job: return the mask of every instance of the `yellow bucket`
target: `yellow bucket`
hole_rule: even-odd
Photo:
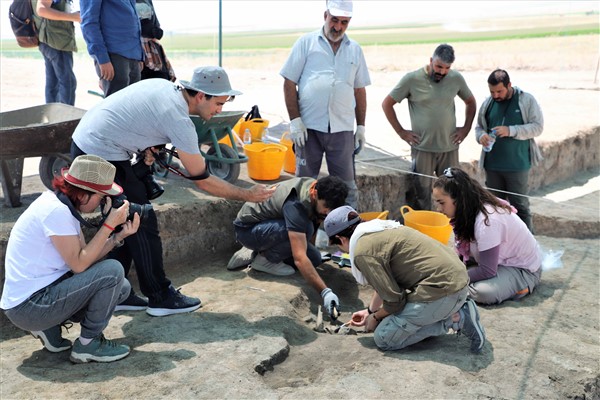
[[[259,142],[244,145],[244,151],[248,159],[248,174],[250,178],[257,180],[274,180],[280,177],[287,148],[283,145],[271,143],[264,143]]]
[[[446,245],[448,244],[452,230],[452,228],[449,223],[449,219],[442,213],[430,211],[414,210],[410,207],[405,205],[399,208],[404,220],[405,226],[411,227],[432,238],[437,240]]]
[[[385,210],[387,211],[364,212],[359,214],[360,217],[362,221],[368,221],[376,219],[380,219],[383,220],[387,219],[389,212],[389,211]]]
[[[234,127],[232,128],[234,135],[240,136],[239,127],[240,129],[241,124],[244,120],[244,118],[243,117],[238,120],[238,121]],[[228,134],[225,135],[225,136],[218,141],[218,143],[221,143],[233,148],[234,147],[232,144]]]
[[[284,160],[283,170],[288,173],[295,174],[296,166],[296,161],[295,154],[293,150],[293,142],[291,139],[287,138],[288,132],[286,132],[282,135],[280,143],[287,148],[286,154]]]
[[[261,135],[264,128],[268,128],[269,120],[255,118],[250,120],[241,122],[239,129],[238,135],[242,138],[246,129],[250,129],[252,140],[253,142],[262,140]]]

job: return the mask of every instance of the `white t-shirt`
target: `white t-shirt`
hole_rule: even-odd
[[[47,191],[34,201],[19,218],[10,233],[6,254],[5,265],[5,280],[0,304],[0,308],[7,310],[19,305],[37,291],[51,284],[70,270],[50,239],[51,236],[79,236],[81,228],[79,222],[72,215],[67,206],[60,201],[53,192]]]
[[[149,147],[170,143],[185,152],[192,154],[200,154],[199,141],[195,127],[189,116],[188,106],[181,92],[175,84],[165,79],[156,78],[139,81],[111,95],[86,112],[73,134],[73,141],[85,153],[99,156],[109,161],[129,161],[132,155]]]
[[[489,213],[488,218],[488,226],[485,222],[485,215],[481,212],[477,215],[474,228],[475,240],[470,245],[470,251],[475,260],[479,260],[479,252],[491,249],[499,245],[500,249],[499,255],[498,264],[503,266],[523,268],[535,272],[540,268],[542,259],[540,249],[538,243],[525,224],[518,216],[515,212],[509,213],[503,209],[496,211],[490,205],[486,205],[486,209]]]

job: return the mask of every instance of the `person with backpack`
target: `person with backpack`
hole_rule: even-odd
[[[72,10],[72,0],[32,0],[32,5],[34,22],[38,32],[39,50],[44,59],[46,80],[45,87],[45,103],[62,103],[74,106],[77,81],[73,68],[73,54],[77,49],[73,22],[80,22],[80,12]]]

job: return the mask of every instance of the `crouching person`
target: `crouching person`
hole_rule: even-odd
[[[324,306],[332,317],[335,313],[334,308],[339,308],[339,300],[336,294],[326,285],[317,272],[316,267],[322,264],[320,252],[313,243],[318,227],[330,211],[344,204],[348,193],[348,188],[345,182],[335,176],[327,176],[316,180],[309,177],[295,178],[279,183],[272,197],[262,203],[246,202],[242,207],[233,223],[237,241],[244,246],[230,258],[227,268],[231,270],[250,265],[254,270],[273,275],[282,276],[295,274],[294,265],[310,285],[321,294]]]
[[[129,296],[130,284],[125,278],[121,264],[115,260],[99,260],[111,250],[121,245],[124,238],[136,232],[140,222],[138,214],[128,220],[129,202],[125,201],[120,208],[111,208],[103,224],[89,243],[85,242],[80,223],[84,221],[79,213],[89,213],[97,209],[106,196],[114,196],[122,193],[122,188],[114,183],[115,167],[98,156],[85,155],[76,158],[68,170],[63,170],[62,176],[54,178],[53,184],[55,191],[47,191],[34,201],[19,218],[11,231],[6,252],[5,281],[0,306],[10,321],[20,328],[31,332],[33,336],[40,339],[46,349],[52,352],[61,352],[71,349],[70,360],[75,363],[116,361],[127,356],[131,350],[128,346],[115,343],[105,338],[103,334],[117,304]],[[71,341],[62,337],[61,326],[68,321],[81,323],[80,336],[72,346]]]
[[[477,353],[482,350],[485,342],[485,333],[475,303],[468,298],[468,276],[464,266],[451,249],[415,230],[401,225],[397,221],[375,220],[362,223],[358,214],[351,207],[343,206],[330,212],[323,223],[331,244],[337,244],[341,250],[349,253],[352,273],[359,284],[370,284],[375,292],[367,309],[356,312],[352,315],[352,325],[365,327],[366,332],[374,331],[375,344],[382,350],[398,350],[433,336],[445,335],[451,329],[468,337],[471,342],[471,351]]]

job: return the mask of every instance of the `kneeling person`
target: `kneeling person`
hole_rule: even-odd
[[[349,253],[352,273],[359,284],[371,284],[375,292],[367,309],[352,314],[352,325],[365,327],[367,331],[374,331],[375,344],[382,350],[399,350],[429,337],[443,335],[451,328],[455,331],[466,335],[471,340],[471,352],[481,352],[485,342],[485,335],[475,303],[468,298],[468,276],[464,267],[451,249],[415,230],[401,225],[397,221],[375,220],[362,223],[358,213],[349,206],[343,206],[330,212],[324,223],[331,244],[337,244],[341,250]]]
[[[314,268],[322,263],[320,252],[312,242],[318,227],[329,211],[344,204],[348,193],[348,188],[344,181],[334,176],[329,176],[316,180],[310,177],[296,178],[279,183],[272,197],[263,203],[245,202],[233,223],[237,239],[244,247],[235,254],[229,262],[228,269],[234,269],[249,265],[255,270],[279,276],[292,275],[296,270],[289,264],[294,264],[308,283],[321,293],[325,305],[331,316],[334,306],[339,306],[339,299],[325,284]]]

